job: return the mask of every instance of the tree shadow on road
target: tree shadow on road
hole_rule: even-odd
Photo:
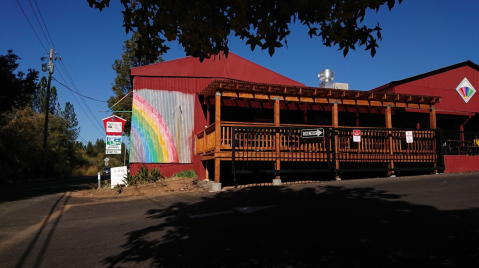
[[[6,184],[0,184],[0,204],[10,201],[14,201],[27,199],[35,197],[61,193],[78,191],[83,190],[90,189],[96,185],[97,180],[97,176],[87,176],[83,177],[67,178],[45,180],[29,181],[20,183]],[[107,178],[102,177],[102,181]]]
[[[477,267],[479,263],[479,209],[442,211],[430,206],[409,203],[401,200],[401,196],[369,188],[349,188],[334,186],[319,187],[296,190],[286,187],[259,187],[223,192],[204,198],[201,203],[177,203],[165,209],[149,209],[145,216],[155,221],[154,225],[125,234],[126,240],[121,253],[105,258],[101,264],[111,267],[118,267],[132,263],[149,263],[153,267]],[[233,208],[246,206],[272,206],[265,209],[250,213],[241,213]]]

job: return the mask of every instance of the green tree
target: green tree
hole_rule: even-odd
[[[186,55],[199,57],[200,61],[224,51],[227,57],[229,37],[234,36],[246,41],[253,51],[256,47],[267,49],[271,57],[277,48],[287,45],[287,37],[290,33],[289,25],[298,22],[308,27],[307,33],[310,37],[317,36],[321,38],[323,44],[329,47],[338,45],[345,55],[357,46],[364,46],[374,56],[378,46],[376,41],[381,40],[381,29],[378,24],[371,27],[362,24],[368,10],[377,11],[386,3],[390,10],[395,6],[396,0],[317,0],[313,1],[293,0],[215,0],[200,2],[194,0],[172,1],[146,0],[120,0],[124,7],[124,26],[127,32],[136,31],[141,35],[137,42],[139,46],[138,55],[153,59],[167,52],[169,48],[164,42],[176,40],[185,49]],[[100,10],[109,6],[110,0],[87,0],[90,6]]]
[[[43,76],[37,86],[36,92],[33,94],[31,102],[31,107],[32,105],[33,110],[39,113],[45,113],[45,106],[46,102],[47,88],[48,84],[47,79],[45,76]],[[55,114],[57,110],[58,112],[57,102],[58,100],[56,87],[52,86],[50,90],[49,111],[50,114]]]
[[[122,58],[116,60],[112,66],[117,74],[112,90],[114,95],[109,98],[108,105],[114,111],[132,111],[132,101],[133,99],[131,94],[122,100],[125,96],[133,90],[130,78],[130,68],[132,68],[164,61],[161,57],[157,57],[155,60],[151,61],[144,57],[139,58],[135,55],[135,51],[137,51],[138,47],[137,41],[140,37],[138,33],[133,33],[132,37],[128,40],[124,42]],[[124,132],[127,136],[130,136],[131,124],[131,112],[121,113],[123,112],[115,112],[114,114],[126,120]]]
[[[61,117],[62,117],[65,124],[66,129],[65,130],[67,134],[71,139],[74,142],[78,137],[80,131],[80,127],[78,127],[78,121],[76,117],[76,114],[74,110],[74,106],[69,102],[66,102],[64,110],[60,113]]]
[[[29,69],[27,74],[20,71],[15,74],[15,70],[20,66],[17,62],[20,58],[11,51],[13,50],[8,50],[8,55],[0,55],[0,114],[5,112],[23,108],[30,103],[32,94],[35,93],[37,86],[36,81],[38,78],[38,74],[35,70]],[[0,125],[6,122],[0,119]],[[1,116],[0,116],[0,118],[6,118]]]
[[[95,151],[93,147],[93,143],[92,145],[91,141],[88,141],[87,145],[86,146],[86,152],[87,156],[92,157],[96,156]]]

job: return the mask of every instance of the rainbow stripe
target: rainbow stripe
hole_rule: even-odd
[[[467,99],[472,95],[474,91],[471,88],[464,86],[460,88],[461,93],[463,97]]]
[[[168,127],[160,114],[151,104],[138,94],[133,94],[132,127],[131,133],[132,139],[132,145],[134,145],[137,156],[142,163],[178,163],[178,156],[174,140]]]

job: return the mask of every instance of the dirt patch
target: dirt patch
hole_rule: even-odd
[[[192,192],[207,191],[212,190],[207,181],[201,181],[196,178],[183,178],[174,177],[165,179],[165,182],[158,182],[142,185],[125,187],[110,189],[109,185],[103,187],[97,190],[98,184],[92,184],[91,189],[74,192],[71,196],[82,197],[103,197],[126,196],[135,196],[152,195],[183,192]],[[102,185],[105,183],[102,180]]]

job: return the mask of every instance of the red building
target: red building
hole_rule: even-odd
[[[457,154],[445,156],[446,165],[445,172],[451,172],[479,170],[479,156],[469,156],[475,153],[473,131],[479,131],[479,122],[476,115],[479,111],[479,96],[475,96],[475,88],[479,88],[479,66],[469,61],[450,66],[409,78],[392,82],[367,92],[333,90],[325,91],[321,89],[309,88],[303,91],[304,85],[251,62],[230,52],[228,58],[224,57],[206,60],[202,63],[191,57],[139,67],[131,69],[134,92],[130,160],[132,173],[136,172],[143,163],[149,168],[159,166],[166,176],[185,170],[194,169],[201,179],[207,176],[208,157],[198,155],[195,151],[195,136],[203,131],[215,121],[215,106],[222,106],[221,120],[270,124],[279,123],[279,110],[281,110],[281,124],[319,125],[337,127],[375,127],[429,129],[437,127],[447,131],[455,131],[444,136],[444,149],[447,154]],[[228,88],[229,92],[240,90],[239,86],[247,86],[250,94],[260,93],[269,94],[273,90],[279,89],[297,94],[282,98],[273,114],[274,101],[260,98],[246,101],[241,98],[212,98],[213,86],[223,91],[225,87],[220,81],[234,81],[235,88]],[[305,91],[324,94],[322,99],[327,100],[320,104],[312,104],[305,102],[296,103],[288,101],[288,98],[299,98]],[[219,165],[215,165],[215,175],[219,170]]]
[[[210,123],[210,110],[204,105],[204,100],[198,97],[198,93],[216,79],[303,86],[305,85],[267,69],[230,52],[228,58],[223,56],[205,60],[201,64],[197,58],[188,57],[131,69],[134,93],[130,159],[132,173],[135,173],[144,163],[148,168],[159,166],[166,177],[183,170],[194,169],[201,178],[205,178],[205,169],[200,161],[200,157],[195,154],[194,149],[195,134],[203,130]]]
[[[479,89],[479,65],[469,61],[463,62],[397,81],[393,81],[387,84],[372,90],[374,92],[383,92],[405,94],[418,94],[440,96],[442,101],[435,105],[437,127],[443,130],[445,134],[444,142],[448,146],[452,146],[455,148],[447,148],[445,159],[445,173],[455,172],[474,171],[479,171],[479,156],[474,156],[477,154],[476,149],[472,150],[467,147],[473,147],[478,146],[474,142],[479,131],[479,95],[476,96],[476,90]],[[417,110],[405,109],[406,114],[402,116],[404,120],[393,120],[393,126],[396,127],[415,127],[420,128],[429,127],[429,118],[424,114],[420,114],[421,110]],[[423,110],[425,114],[430,111]],[[398,122],[395,126],[394,122]]]

